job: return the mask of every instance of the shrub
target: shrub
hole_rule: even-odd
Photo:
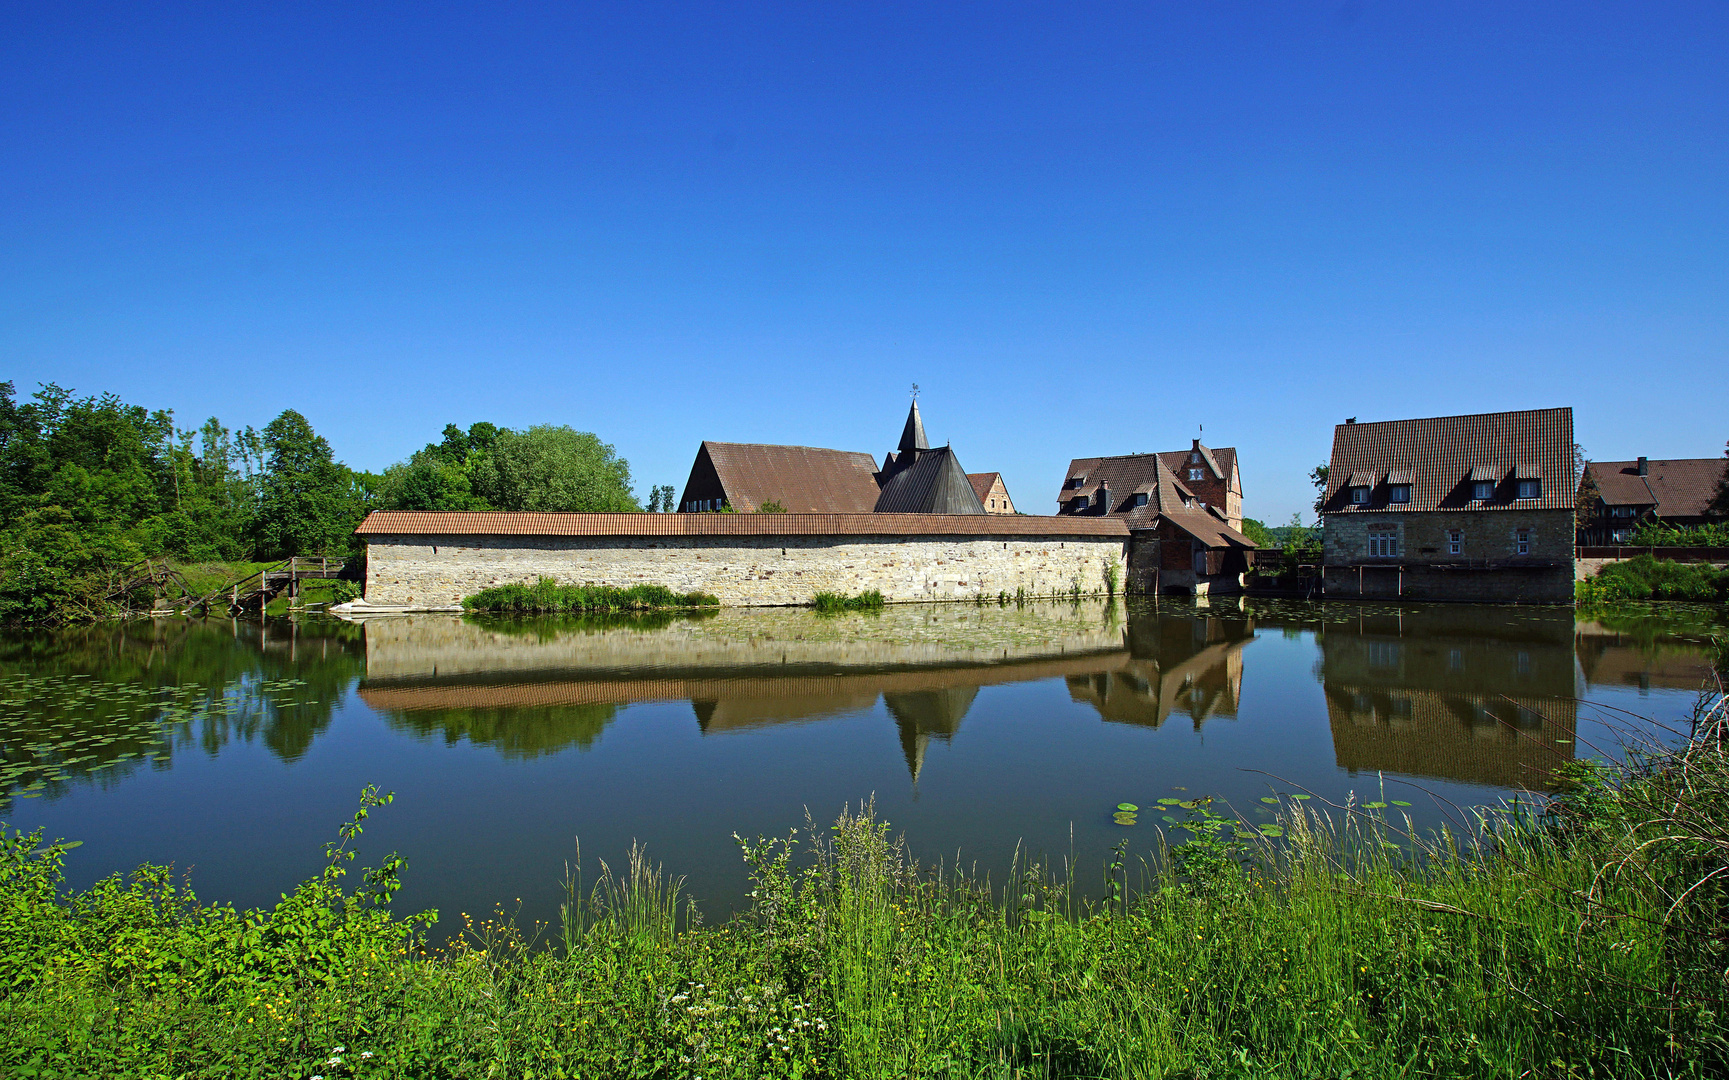
[[[1576,600],[1591,603],[1646,599],[1712,601],[1729,599],[1729,570],[1721,570],[1707,563],[1684,563],[1656,558],[1647,553],[1632,559],[1607,565],[1595,576],[1576,583]]]
[[[603,611],[626,611],[717,606],[718,598],[702,593],[679,594],[664,586],[644,584],[623,588],[594,585],[563,585],[550,577],[542,577],[533,585],[510,584],[487,589],[463,599],[464,610],[534,614]]]
[[[816,593],[812,602],[817,611],[823,613],[836,613],[846,611],[874,611],[883,609],[885,601],[880,591],[873,589],[862,592],[854,597],[849,597],[844,594],[824,591]]]
[[[1714,524],[1684,527],[1670,525],[1659,519],[1641,523],[1626,542],[1628,546],[1669,547],[1729,547],[1729,524]]]

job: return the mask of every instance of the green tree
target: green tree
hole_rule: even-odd
[[[1729,442],[1726,442],[1725,461],[1723,468],[1720,474],[1711,500],[1707,508],[1707,515],[1729,517]]]
[[[501,430],[489,452],[474,462],[472,474],[475,490],[494,507],[501,510],[551,512],[632,512],[642,510],[631,491],[629,464],[609,445],[601,442],[597,436],[565,426],[540,425],[521,432]]]
[[[1321,514],[1325,503],[1330,474],[1330,464],[1325,462],[1316,466],[1309,475],[1310,481],[1317,490],[1317,494],[1314,504],[1314,510],[1317,515]]]
[[[365,494],[349,469],[335,461],[327,440],[315,433],[306,418],[294,410],[285,410],[262,432],[262,445],[266,459],[261,485],[257,535],[260,552],[276,556],[334,553],[348,549],[350,535],[366,510]]]
[[[1245,536],[1260,547],[1269,547],[1275,545],[1276,539],[1268,527],[1261,521],[1250,518],[1244,518],[1242,531]]]

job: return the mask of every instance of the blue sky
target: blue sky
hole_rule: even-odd
[[[1249,514],[1279,523],[1311,499],[1305,478],[1339,422],[1572,404],[1579,440],[1598,459],[1721,454],[1729,331],[1729,4],[1205,3],[982,5],[25,5],[0,5],[0,375],[27,393],[44,380],[241,427],[299,408],[352,466],[381,469],[456,423],[566,423],[599,433],[630,460],[638,484],[683,484],[699,440],[785,442],[882,452],[893,446],[915,381],[931,434],[973,471],[1001,470],[1022,510],[1048,514],[1069,457],[1182,447],[1204,423],[1207,443],[1240,448]]]

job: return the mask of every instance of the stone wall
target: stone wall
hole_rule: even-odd
[[[1572,510],[1357,512],[1327,515],[1325,525],[1325,592],[1330,597],[1367,597],[1538,603],[1570,603],[1573,597],[1574,524]],[[1399,534],[1398,556],[1380,559],[1370,557],[1368,535],[1370,528],[1394,526]],[[1515,530],[1530,529],[1530,551],[1523,555],[1516,551]],[[1447,550],[1449,530],[1463,532],[1463,551],[1455,555]]]
[[[564,583],[618,586],[656,583],[680,592],[703,592],[717,596],[725,606],[809,604],[819,590],[851,595],[876,588],[891,602],[971,599],[980,595],[1047,596],[1105,591],[1108,566],[1119,584],[1126,578],[1124,536],[859,535],[587,536],[375,535],[368,535],[366,599],[373,604],[445,605],[496,585],[533,582],[544,575]]]

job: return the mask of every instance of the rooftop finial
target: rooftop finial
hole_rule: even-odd
[[[920,391],[919,385],[913,382],[911,390],[911,397],[916,401]]]

